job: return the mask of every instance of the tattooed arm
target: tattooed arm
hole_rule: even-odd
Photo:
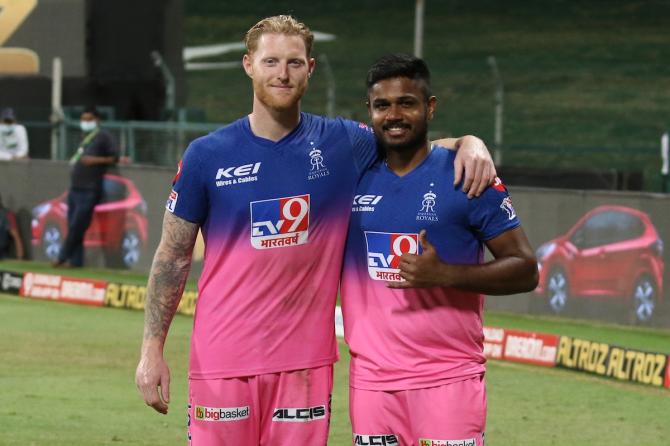
[[[190,269],[192,252],[199,226],[182,219],[166,211],[164,216],[161,241],[155,254],[149,277],[146,296],[144,334],[140,359],[136,372],[136,384],[146,403],[160,413],[167,414],[169,398],[170,372],[163,356],[163,349],[167,333],[180,301]]]

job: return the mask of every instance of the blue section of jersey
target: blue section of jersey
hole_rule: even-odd
[[[299,125],[288,135],[276,142],[255,136],[251,130],[248,116],[240,119],[208,135],[193,141],[186,151],[182,160],[181,171],[174,185],[167,209],[185,220],[201,225],[205,231],[215,229],[240,230],[249,224],[250,202],[309,194],[311,207],[310,218],[326,218],[332,213],[346,215],[355,185],[361,174],[376,161],[376,143],[372,131],[362,124],[342,119],[333,119],[302,113]]]
[[[483,243],[521,224],[516,216],[506,189],[501,183],[488,188],[479,198],[468,199],[459,186],[453,186],[455,152],[436,146],[421,164],[408,174],[400,177],[390,170],[383,161],[379,161],[364,174],[357,187],[352,209],[345,260],[345,268],[350,266],[349,262],[354,262],[357,268],[395,267],[390,263],[403,252],[411,252],[416,235],[425,228],[429,241],[435,246],[442,261],[455,264],[475,264],[483,261]],[[396,245],[389,246],[383,254],[369,245],[380,237],[376,233],[387,234],[391,244],[397,239]]]

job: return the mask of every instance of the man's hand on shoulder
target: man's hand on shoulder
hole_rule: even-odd
[[[462,188],[463,192],[468,194],[468,198],[478,197],[494,180],[497,175],[496,169],[491,156],[485,144],[481,139],[471,135],[467,135],[457,139],[451,138],[440,139],[433,143],[449,148],[454,148],[457,152],[454,164],[454,185],[457,186],[463,179],[463,184]]]

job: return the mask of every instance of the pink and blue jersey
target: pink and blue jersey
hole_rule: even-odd
[[[357,188],[353,204],[343,268],[341,289],[345,336],[351,351],[350,385],[355,388],[369,390],[406,390],[438,386],[484,374],[482,315],[483,295],[448,288],[388,289],[385,282],[400,280],[398,265],[402,253],[420,253],[419,232],[426,229],[428,240],[435,246],[442,261],[453,264],[477,264],[483,262],[484,242],[520,225],[505,187],[498,181],[478,198],[469,200],[459,187],[453,187],[455,152],[437,147],[430,152],[426,159],[409,174],[399,177],[380,160],[364,175]]]
[[[317,367],[336,362],[338,355],[334,331],[334,310],[348,222],[356,183],[362,174],[376,159],[376,143],[371,130],[364,125],[342,119],[334,120],[303,113],[298,127],[278,142],[254,136],[246,117],[194,141],[185,152],[166,208],[178,217],[200,225],[205,241],[205,254],[191,344],[189,375],[192,379],[230,378]]]

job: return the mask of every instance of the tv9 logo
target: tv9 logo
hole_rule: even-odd
[[[404,281],[399,272],[400,257],[404,254],[420,254],[419,238],[418,234],[412,233],[392,233],[372,232],[366,231],[365,233],[367,248],[368,273],[373,280],[394,281]]]
[[[308,239],[310,200],[310,194],[267,200],[250,202],[251,218],[251,245],[257,249],[267,249],[297,245],[307,243]]]

